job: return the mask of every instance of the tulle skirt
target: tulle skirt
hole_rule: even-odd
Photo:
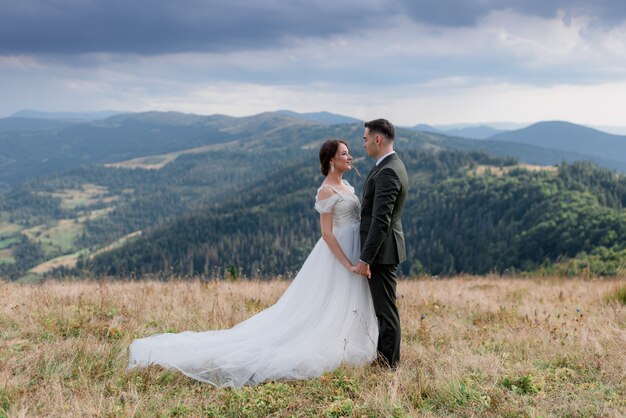
[[[342,364],[355,365],[367,364],[375,360],[378,330],[367,279],[346,270],[332,254],[324,241],[319,239],[297,275],[283,295],[274,305],[230,329],[217,331],[168,333],[135,340],[131,345],[129,368],[141,367],[156,364],[166,368],[176,369],[190,377],[219,387],[253,385],[270,380],[300,380],[313,378],[337,368]],[[333,232],[345,253],[353,263],[357,262],[360,249],[358,223],[333,228]]]

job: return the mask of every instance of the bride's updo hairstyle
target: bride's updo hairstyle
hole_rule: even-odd
[[[319,156],[321,167],[321,171],[323,176],[327,176],[329,172],[330,168],[330,160],[336,156],[340,144],[344,144],[348,148],[349,148],[348,144],[344,141],[339,139],[329,139],[324,142],[321,147],[319,152]]]

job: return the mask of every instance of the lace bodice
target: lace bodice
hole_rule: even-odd
[[[351,223],[358,223],[360,220],[360,202],[358,198],[354,193],[354,189],[344,178],[343,183],[348,192],[342,191],[332,186],[324,184],[319,188],[316,196],[315,209],[320,213],[328,213],[332,212],[333,218],[333,226],[336,227]],[[325,188],[332,189],[334,193],[330,198],[319,200],[319,192]]]

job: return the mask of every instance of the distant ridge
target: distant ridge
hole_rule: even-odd
[[[472,139],[486,139],[503,132],[502,130],[499,130],[486,125],[482,125],[478,126],[462,128],[458,128],[444,131],[446,135],[455,136]]]
[[[69,120],[92,121],[103,119],[126,112],[107,111],[87,112],[48,112],[32,110],[26,110],[17,111],[8,117],[13,118],[29,118],[34,119],[57,120]]]
[[[52,119],[44,119],[20,117],[9,117],[0,119],[0,133],[5,132],[18,131],[29,132],[50,129],[60,128],[72,124],[72,122]]]
[[[609,134],[595,129],[562,121],[548,121],[537,123],[522,129],[500,133],[489,138],[490,140],[520,143],[554,149],[600,157],[626,163],[626,136]]]
[[[475,126],[467,126],[451,128],[443,126],[434,126],[426,124],[419,124],[408,128],[409,129],[417,131],[435,133],[464,138],[473,139],[486,139],[496,134],[503,132],[490,126],[485,125]]]
[[[434,133],[444,133],[444,131],[438,129],[433,126],[426,124],[420,124],[407,128],[409,129],[417,131],[427,132]]]
[[[324,111],[320,112],[303,113],[299,113],[288,110],[279,110],[273,113],[276,113],[291,116],[300,119],[305,120],[331,125],[340,124],[344,124],[361,123],[362,121],[358,119],[351,117],[332,113]]]
[[[324,112],[304,114],[283,110],[242,117],[222,115],[200,115],[177,112],[159,112],[125,113],[94,121],[33,119],[22,117],[0,118],[0,182],[5,190],[34,177],[42,177],[90,164],[105,164],[211,146],[220,146],[232,142],[250,148],[283,150],[286,145],[298,142],[302,150],[314,147],[326,137],[342,137],[359,144],[362,133],[362,123],[355,118]],[[450,148],[467,151],[483,151],[491,155],[504,157],[513,156],[524,162],[539,165],[552,165],[567,161],[591,161],[611,169],[626,172],[626,137],[604,133],[593,129],[563,122],[543,122],[517,131],[502,133],[486,139],[469,139],[442,132],[431,132],[399,127],[397,133],[399,148]]]

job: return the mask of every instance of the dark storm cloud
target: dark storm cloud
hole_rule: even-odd
[[[324,36],[346,32],[368,21],[368,15],[376,13],[377,5],[368,6],[368,1],[357,1],[336,3],[324,1],[286,0],[227,0],[223,1],[201,0],[28,0],[0,0],[0,54],[42,53],[127,52],[143,54],[157,54],[171,52],[210,51],[272,47],[298,37]]]
[[[592,16],[596,24],[614,24],[622,21],[626,15],[626,2],[618,0],[392,0],[385,2],[372,0],[178,0],[0,0],[0,54],[33,54],[42,53],[73,54],[91,52],[125,52],[143,54],[159,54],[173,52],[220,51],[273,48],[299,38],[330,36],[389,24],[395,16],[406,15],[417,22],[441,26],[471,26],[491,11],[509,9],[525,14],[547,17],[554,17],[560,9],[568,16],[583,14]]]
[[[474,26],[479,19],[494,11],[511,10],[522,14],[547,18],[555,17],[560,12],[564,13],[565,18],[583,15],[591,17],[594,24],[602,26],[620,23],[626,18],[626,2],[622,0],[401,0],[403,11],[416,21],[424,23],[445,26]]]

